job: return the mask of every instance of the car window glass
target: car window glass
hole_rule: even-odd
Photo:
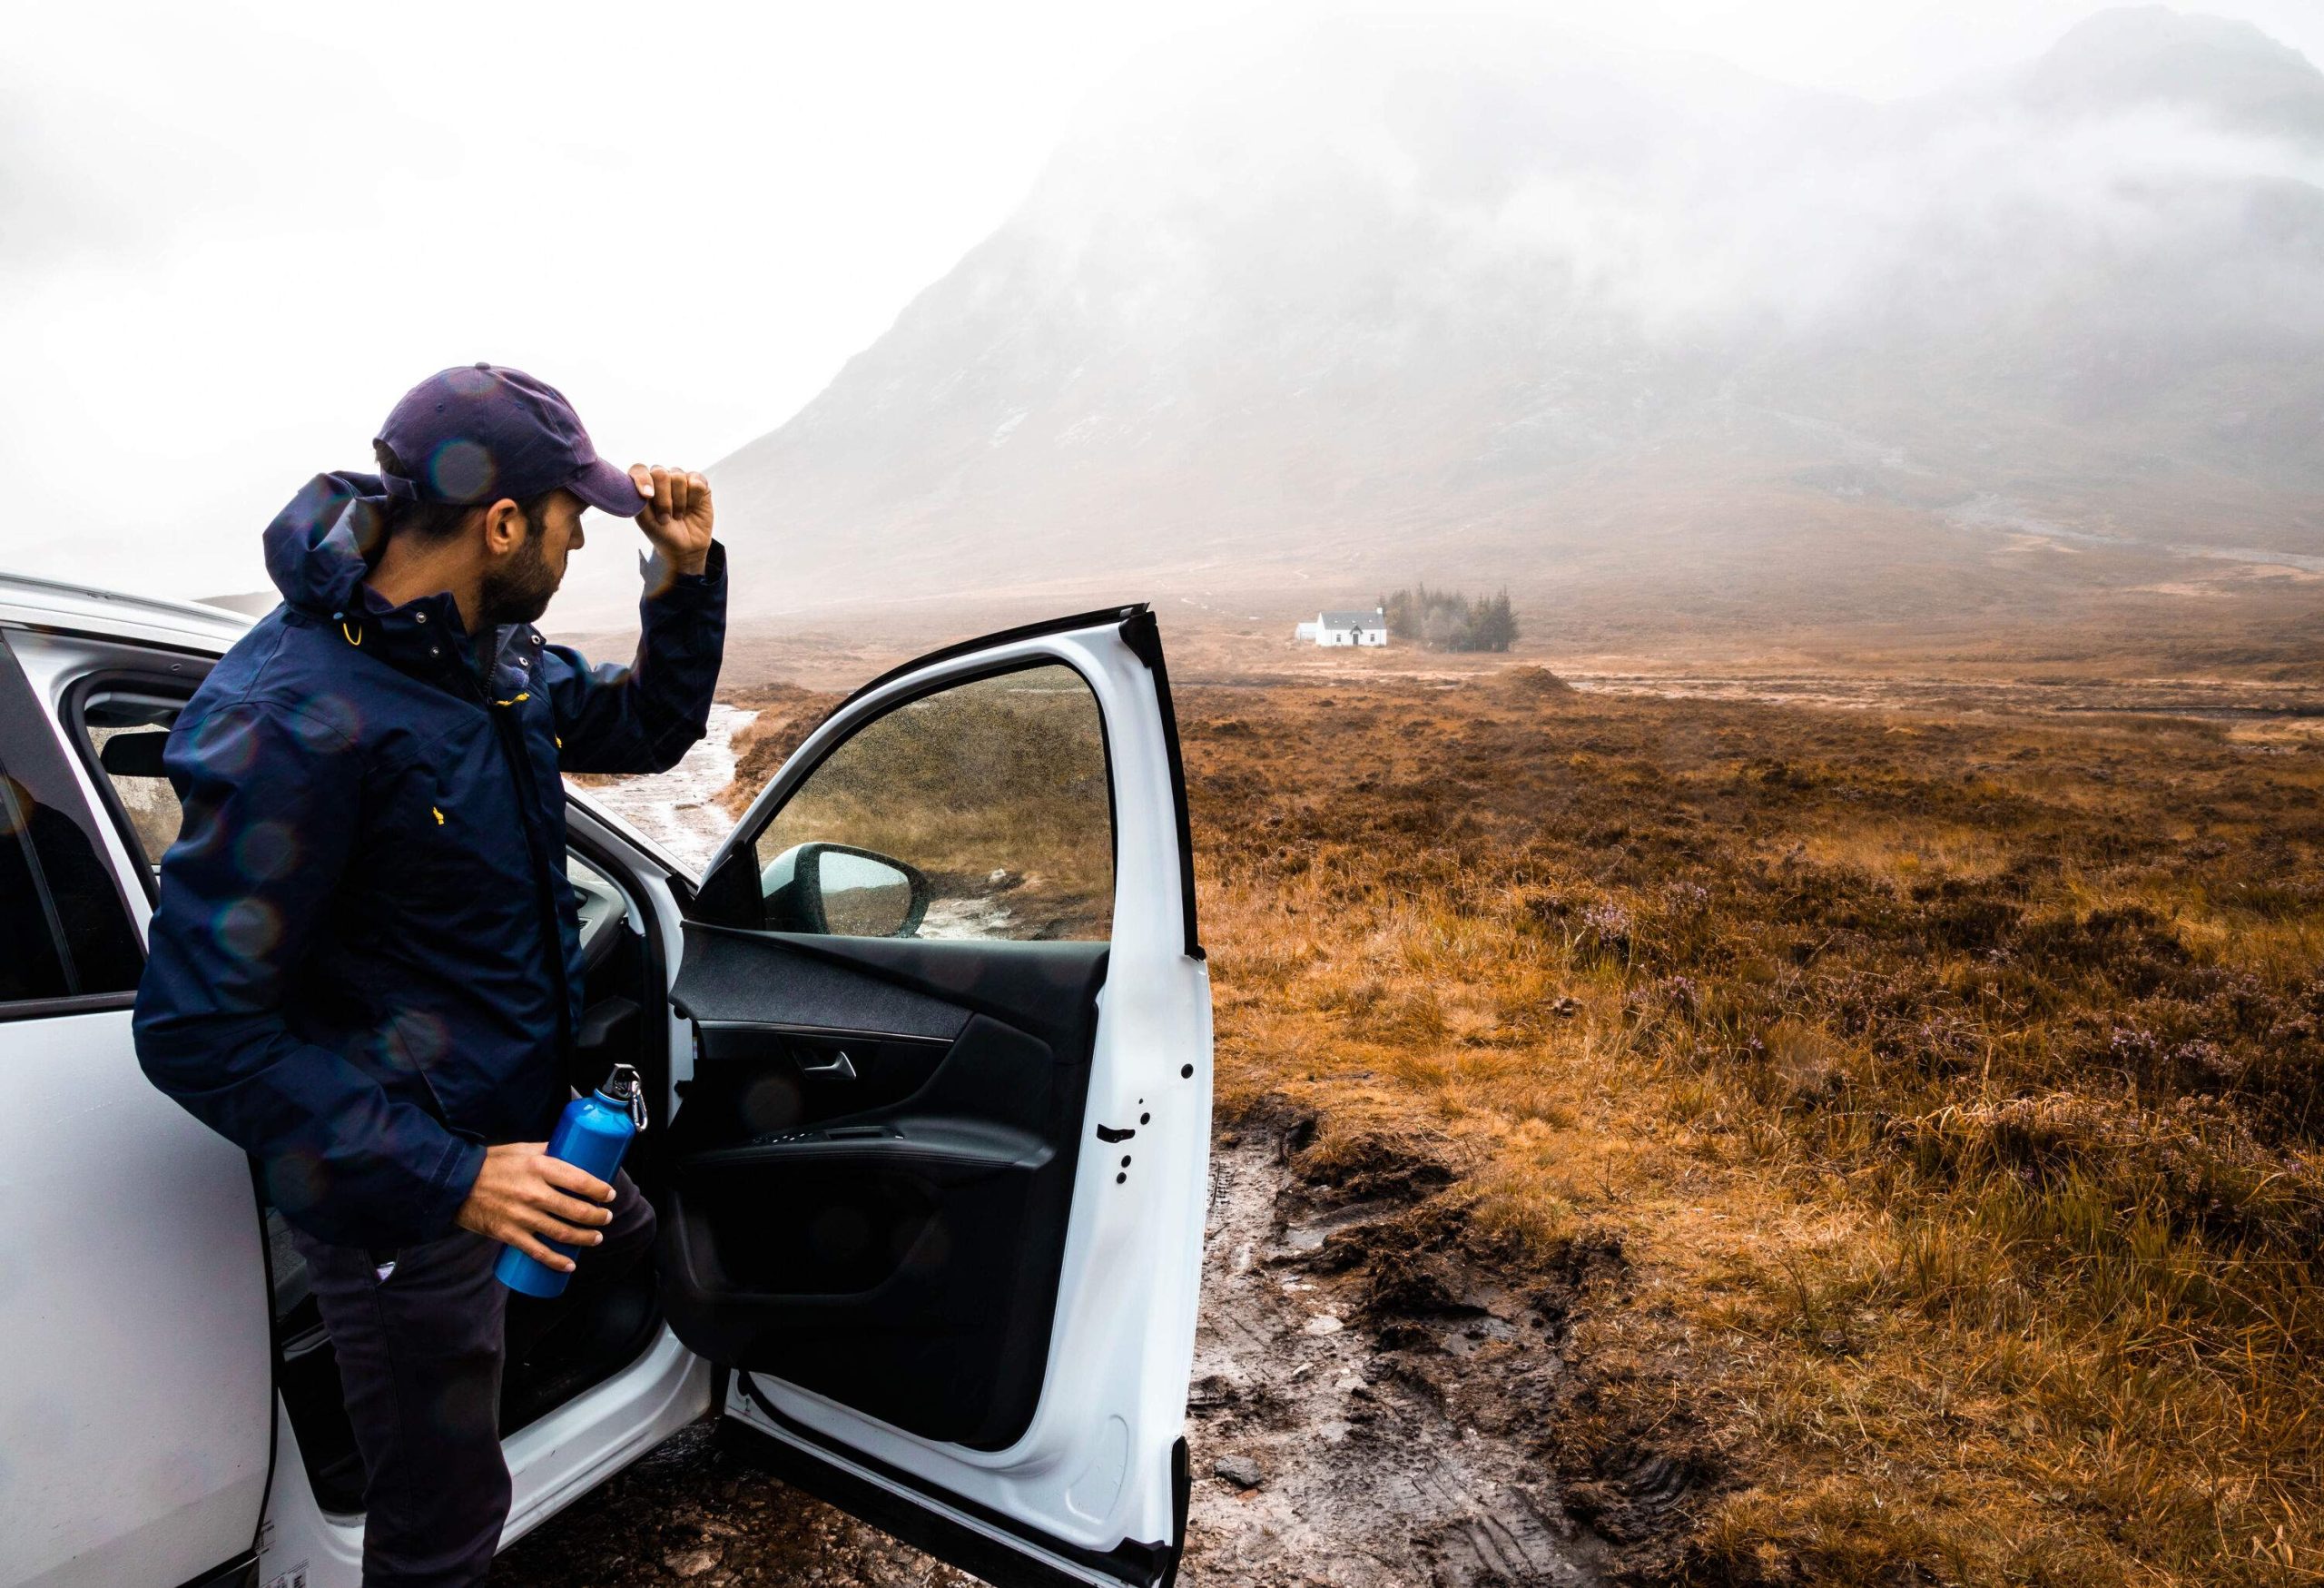
[[[109,872],[89,833],[70,812],[44,801],[36,791],[0,764],[0,1002],[133,991],[142,967],[142,953]]]
[[[0,1006],[62,997],[114,994],[133,991],[143,967],[142,946],[68,755],[4,636],[0,636]]]
[[[1102,720],[1097,700],[1079,674],[1063,665],[1047,665],[964,683],[908,702],[862,725],[819,763],[758,837],[755,851],[770,928],[842,935],[936,938],[1104,940],[1109,936],[1113,883],[1113,835]]]
[[[39,883],[25,831],[25,811],[28,798],[22,788],[0,772],[0,1001],[11,1001],[66,996],[71,990],[58,942],[61,936],[44,888]]]
[[[162,767],[162,748],[182,705],[180,702],[109,693],[94,697],[85,707],[84,725],[97,759],[145,863],[155,868],[178,836],[182,814],[180,800]]]

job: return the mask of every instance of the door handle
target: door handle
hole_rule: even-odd
[[[830,1077],[842,1080],[853,1080],[857,1078],[857,1072],[849,1056],[844,1050],[841,1050],[831,1062],[820,1064],[802,1064],[802,1073],[806,1075]]]

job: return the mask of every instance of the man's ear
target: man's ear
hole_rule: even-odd
[[[520,505],[512,499],[504,498],[492,503],[484,510],[483,529],[483,546],[487,555],[499,556],[513,553],[520,547],[530,529]]]

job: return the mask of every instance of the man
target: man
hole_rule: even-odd
[[[561,771],[641,773],[666,770],[703,733],[724,646],[724,577],[707,484],[698,474],[604,463],[564,397],[523,372],[480,364],[436,374],[399,402],[373,446],[382,473],[320,475],[266,529],[266,559],[284,601],[220,661],[178,720],[164,761],[184,806],[182,836],[165,856],[134,1024],[143,1068],[159,1088],[258,1159],[268,1196],[291,1225],[335,1348],[366,1476],[365,1582],[371,1588],[484,1581],[510,1500],[496,1426],[507,1296],[491,1273],[504,1242],[570,1272],[545,1240],[584,1248],[576,1287],[626,1267],[652,1240],[654,1215],[625,1174],[611,1187],[543,1153],[563,1104],[582,988],[575,893],[567,883]],[[584,539],[584,507],[635,518],[654,549],[634,664],[596,669],[533,627]]]

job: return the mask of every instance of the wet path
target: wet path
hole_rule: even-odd
[[[691,867],[701,867],[734,826],[734,818],[717,800],[735,774],[734,735],[758,714],[721,703],[711,706],[705,735],[670,772],[652,776],[628,777],[584,787],[581,792],[588,800],[611,812]]]
[[[1498,1397],[1511,1369],[1553,1377],[1556,1356],[1531,1336],[1523,1305],[1481,1292],[1437,1321],[1402,1320],[1394,1350],[1364,1320],[1362,1278],[1343,1259],[1374,1241],[1401,1239],[1391,1226],[1410,1203],[1396,1195],[1329,1207],[1305,1197],[1271,1132],[1246,1139],[1223,1139],[1216,1155],[1203,1302],[1189,1415],[1196,1484],[1189,1527],[1187,1581],[1280,1588],[1325,1583],[1351,1588],[1482,1588],[1486,1585],[1571,1585],[1596,1581],[1587,1547],[1576,1542],[1552,1483],[1528,1452],[1525,1428],[1480,1426],[1458,1386],[1465,1364],[1493,1365],[1475,1386]]]

